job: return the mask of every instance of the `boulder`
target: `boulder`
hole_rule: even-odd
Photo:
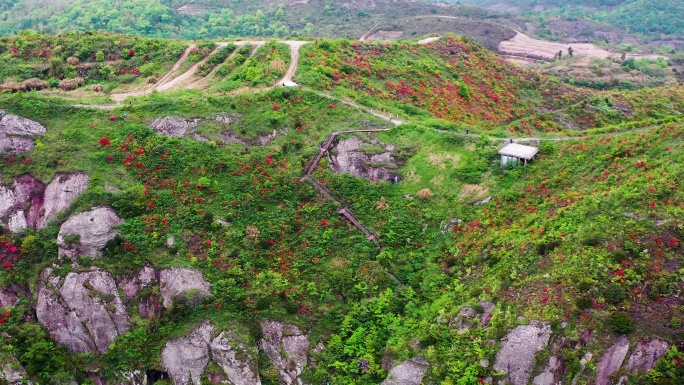
[[[24,210],[19,210],[10,216],[8,223],[8,227],[11,233],[18,233],[29,227],[25,215]]]
[[[56,213],[69,207],[73,201],[87,189],[90,179],[86,174],[60,174],[55,176],[46,188],[43,198],[43,206],[40,214],[36,222],[36,227],[40,229],[45,227],[49,221],[53,219]]]
[[[14,178],[12,187],[0,186],[0,218],[4,217],[8,218],[7,224],[11,232],[17,233],[28,227],[35,227],[39,216],[39,213],[43,206],[43,195],[45,187],[40,181],[29,175],[22,175]]]
[[[555,380],[556,374],[561,368],[561,362],[558,358],[554,356],[550,356],[547,364],[543,372],[533,378],[532,385],[562,385],[562,380]]]
[[[468,331],[471,325],[471,320],[475,317],[476,313],[474,309],[470,306],[466,306],[460,310],[456,317],[452,318],[449,323],[449,327],[453,329],[457,329],[459,334],[462,334]]]
[[[168,341],[165,345],[162,351],[161,362],[162,367],[169,375],[175,385],[185,385],[187,384],[200,385],[200,379],[210,359],[210,353],[209,344],[213,326],[207,320],[184,337]]]
[[[149,127],[153,129],[156,133],[170,137],[181,137],[197,126],[201,119],[189,119],[173,116],[169,116],[165,117],[160,117],[149,124]]]
[[[141,270],[139,274],[135,276],[121,279],[119,285],[122,289],[127,299],[131,299],[136,297],[142,288],[150,286],[154,282],[156,281],[156,272],[150,265],[146,265]]]
[[[32,382],[28,380],[28,376],[25,370],[17,360],[13,357],[4,356],[0,355],[0,383],[5,383],[9,385],[23,385],[32,384]]]
[[[620,336],[616,342],[604,352],[603,356],[596,366],[596,385],[611,385],[611,375],[620,369],[629,349],[629,340],[624,336]]]
[[[478,303],[482,308],[483,309],[483,313],[480,318],[480,321],[483,326],[487,326],[489,323],[492,317],[495,306],[492,302],[482,301]]]
[[[95,268],[81,273],[71,272],[64,278],[52,275],[52,269],[48,268],[41,273],[41,283],[39,283],[36,307],[36,315],[38,320],[50,333],[53,339],[62,344],[74,353],[88,353],[96,350],[102,353],[106,352],[116,337],[125,333],[129,327],[129,321],[114,281],[108,272]]]
[[[114,227],[123,221],[111,208],[105,207],[97,207],[85,212],[80,213],[73,216],[63,223],[60,229],[57,240],[59,251],[59,255],[65,255],[70,257],[83,256],[88,256],[96,259],[109,240],[115,239],[116,231]],[[64,240],[70,235],[76,235],[80,237],[80,241],[72,244]]]
[[[211,341],[210,348],[213,359],[223,370],[227,378],[227,383],[234,385],[261,385],[256,361],[246,345],[240,342],[238,337],[233,331],[223,331]]]
[[[0,288],[0,308],[14,307],[19,303],[19,299],[18,292],[15,287],[11,286],[8,287]]]
[[[667,342],[655,339],[651,341],[642,341],[637,343],[628,360],[624,367],[627,371],[634,372],[644,373],[655,367],[655,366],[658,361],[666,352],[669,346]]]
[[[423,377],[428,368],[428,363],[422,358],[418,357],[411,360],[405,361],[392,368],[387,378],[382,383],[382,385],[421,385]]]
[[[266,319],[261,322],[262,337],[260,345],[263,350],[270,359],[275,367],[279,372],[282,384],[288,385],[295,384],[301,385],[302,382],[299,377],[307,363],[307,354],[309,347],[309,343],[308,336],[296,326],[273,320]]]
[[[551,335],[551,329],[549,324],[536,321],[532,321],[529,325],[522,325],[515,328],[508,333],[508,335],[501,340],[501,348],[496,357],[496,361],[494,365],[495,370],[506,373],[505,378],[498,383],[501,385],[505,384],[518,385],[526,385],[529,379],[530,375],[535,363],[535,358],[536,354],[547,346]]]
[[[198,296],[205,297],[211,296],[210,284],[204,278],[201,272],[183,268],[162,269],[160,276],[160,293],[163,299],[163,305],[166,309],[172,306],[174,297],[181,295],[187,295],[191,293]]]
[[[29,119],[10,114],[0,114],[0,154],[20,154],[32,150],[34,146],[36,136],[42,135],[46,132],[46,128],[39,123]]]
[[[0,217],[5,217],[3,216],[8,215],[18,202],[19,201],[17,197],[15,192],[11,189],[4,186],[0,186]]]
[[[393,146],[381,143],[375,139],[371,140],[371,144],[378,148],[382,148],[385,150],[379,153],[368,152],[364,152],[364,147],[370,144],[357,137],[352,137],[339,140],[333,152],[334,154],[331,158],[331,169],[335,172],[347,172],[355,176],[376,180],[397,181],[401,178],[392,172],[397,160],[392,156]]]

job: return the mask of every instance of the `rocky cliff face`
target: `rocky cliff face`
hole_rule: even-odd
[[[45,227],[50,220],[53,219],[56,213],[69,207],[73,201],[87,189],[90,179],[86,174],[60,174],[55,176],[48,186],[46,187],[43,199],[44,205],[42,208],[42,212],[37,221],[36,226],[39,229]]]
[[[223,370],[223,374],[217,374],[215,379],[219,382],[234,385],[260,385],[261,383],[255,361],[248,349],[238,338],[236,334],[229,330],[220,332],[212,339],[212,334],[215,328],[206,320],[201,325],[194,329],[184,337],[168,341],[162,350],[162,367],[169,374],[175,385],[199,385],[208,363],[212,360]]]
[[[0,154],[20,154],[32,150],[35,144],[35,137],[46,133],[46,128],[40,124],[34,121],[25,118],[10,114],[5,114],[5,110],[0,110]]]
[[[110,240],[114,239],[116,234],[115,227],[123,221],[111,208],[105,207],[97,207],[85,212],[80,213],[73,216],[63,223],[59,232],[57,241],[59,249],[59,254],[71,257],[82,256],[88,256],[92,258],[98,257],[101,251]],[[69,241],[68,238],[78,236],[78,241]]]
[[[307,353],[309,349],[309,343],[308,336],[296,326],[277,321],[270,320],[266,319],[261,322],[261,328],[263,336],[260,343],[261,347],[272,362],[274,366],[279,372],[282,383],[287,385],[296,384],[301,385],[302,383],[299,378],[308,360]]]
[[[107,351],[114,338],[126,332],[129,327],[128,317],[117,289],[114,279],[105,271],[95,268],[85,272],[70,272],[64,277],[53,275],[53,270],[49,268],[41,272],[41,282],[38,288],[36,308],[36,314],[39,322],[48,330],[55,341],[64,345],[74,353],[83,353],[97,351],[103,353]]]
[[[515,384],[526,385],[531,380],[532,385],[556,385],[586,383],[609,385],[616,383],[616,373],[644,373],[655,367],[656,363],[667,351],[669,344],[661,340],[641,341],[630,347],[630,340],[625,336],[619,336],[613,344],[603,351],[595,365],[595,372],[589,371],[589,364],[598,352],[587,351],[580,361],[580,372],[574,374],[574,379],[568,379],[568,369],[562,357],[567,350],[575,350],[579,347],[587,347],[592,337],[590,332],[585,332],[579,341],[572,341],[565,337],[562,331],[552,336],[549,324],[533,321],[528,325],[518,326],[509,332],[501,341],[501,348],[496,357],[495,370],[503,372],[504,376],[495,382],[499,384]],[[548,359],[535,370],[536,354],[544,349],[548,349]],[[626,384],[628,376],[624,375],[619,378],[617,383]]]
[[[212,358],[223,370],[226,376],[220,382],[236,385],[261,385],[261,384],[255,359],[247,346],[241,342],[237,335],[231,331],[223,331],[216,336],[211,342],[210,347]]]
[[[57,174],[47,186],[30,175],[24,175],[14,178],[12,186],[0,186],[0,223],[7,224],[11,232],[18,232],[28,227],[39,228],[45,227],[49,221],[53,219],[56,213],[65,209],[88,187],[89,177],[84,174]]]
[[[164,347],[162,353],[161,363],[162,367],[169,375],[176,385],[185,385],[187,384],[200,385],[200,379],[210,359],[210,355],[209,344],[213,326],[207,322],[204,323],[184,337],[168,341]]]
[[[501,347],[496,357],[494,369],[506,373],[505,379],[499,382],[500,385],[508,383],[515,385],[526,385],[530,377],[535,361],[536,354],[547,346],[551,333],[551,327],[547,324],[534,321],[527,325],[522,325],[515,328],[501,341]]]

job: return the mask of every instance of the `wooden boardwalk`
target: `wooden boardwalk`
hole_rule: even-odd
[[[334,141],[337,136],[346,133],[375,132],[380,132],[389,131],[389,129],[362,129],[360,130],[352,130],[338,131],[330,133],[320,147],[317,155],[309,161],[304,170],[304,174],[301,180],[311,183],[316,191],[328,199],[334,200],[343,207],[337,212],[343,216],[356,227],[363,232],[368,240],[378,243],[378,239],[377,235],[361,223],[360,221],[340,199],[335,196],[332,191],[325,186],[312,175],[325,153],[328,152]],[[334,161],[336,170],[339,170],[339,165]]]

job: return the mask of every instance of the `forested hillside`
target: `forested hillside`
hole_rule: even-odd
[[[467,4],[516,13],[523,13],[528,12],[544,14],[548,16],[557,16],[571,20],[579,18],[585,18],[616,27],[631,33],[649,35],[656,35],[663,34],[681,38],[684,34],[684,22],[682,16],[684,12],[684,4],[678,1],[656,0],[602,0],[598,1],[576,0],[565,1],[547,0],[534,1],[522,0],[493,1],[481,0],[467,0],[461,2]]]

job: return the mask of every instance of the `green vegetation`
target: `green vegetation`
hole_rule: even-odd
[[[209,91],[185,90],[132,97],[112,110],[82,108],[43,91],[0,91],[1,109],[45,124],[47,131],[27,154],[0,156],[0,183],[9,186],[16,175],[29,174],[47,182],[57,173],[84,172],[92,178],[88,189],[46,229],[0,234],[0,287],[21,286],[19,305],[0,311],[0,359],[14,357],[37,383],[84,382],[89,371],[114,382],[122,371],[160,369],[161,350],[168,339],[181,337],[204,319],[235,332],[247,346],[262,338],[258,322],[267,318],[295,324],[307,332],[313,346],[325,346],[315,354],[316,366],[307,367],[302,376],[304,383],[379,384],[388,375],[384,361],[424,357],[430,364],[424,383],[477,384],[484,377],[504,378],[491,365],[500,346],[495,342],[526,320],[546,320],[570,347],[559,354],[570,378],[581,370],[580,358],[620,334],[675,341],[680,338],[684,273],[681,264],[684,217],[684,138],[682,85],[628,92],[582,89],[504,62],[470,40],[450,36],[426,45],[320,40],[302,48],[297,78],[304,88],[270,87],[289,67],[290,48],[272,40],[262,47],[220,48],[208,58],[201,74],[215,70],[216,83]],[[131,327],[106,353],[70,354],[33,320],[32,296],[44,268],[56,264],[56,276],[95,265],[118,277],[135,275],[147,264],[157,269],[181,266],[199,270],[211,284],[211,299],[191,291],[175,298],[174,306],[149,319],[131,315]],[[3,78],[30,79],[20,71],[43,65],[38,81],[74,79],[64,75],[86,63],[100,70],[110,63],[143,66],[136,58],[166,69],[175,63],[186,44],[119,35],[76,33],[53,37],[28,33],[3,40]],[[377,244],[338,213],[341,205],[318,194],[302,174],[330,132],[390,127],[385,132],[341,134],[336,140],[361,137],[363,156],[381,155],[392,145],[393,171],[404,178],[396,184],[334,172],[327,156],[311,174],[379,238]],[[56,257],[59,226],[71,215],[95,206],[111,206],[124,220],[100,259],[78,258],[78,267]],[[539,137],[526,140],[540,149],[538,157],[526,167],[502,167],[497,151],[510,135]],[[673,347],[643,380],[654,384],[683,379],[681,354]],[[161,136],[148,127],[149,122],[165,115],[199,120],[183,137]],[[278,371],[264,357],[258,364],[263,383],[278,383]],[[213,42],[199,42],[188,63],[197,63],[217,48]],[[466,332],[460,332],[455,320],[467,305],[476,315]],[[365,111],[400,115],[405,122],[397,126]],[[158,288],[144,288],[135,299],[158,297]],[[479,317],[485,310],[482,300],[496,304],[486,322]],[[120,81],[86,74],[83,83]],[[76,247],[83,239],[67,233],[63,242]],[[89,293],[106,303],[111,297],[85,286]],[[210,92],[234,90],[246,85],[256,89],[220,95]],[[136,301],[129,301],[127,312],[136,315]],[[590,384],[594,373],[587,371],[580,380]],[[592,331],[592,343],[587,346],[584,332]]]
[[[147,77],[159,77],[170,69],[184,50],[185,44],[180,42],[103,33],[72,33],[55,36],[26,32],[13,37],[0,38],[0,89],[7,89],[13,91],[36,90],[46,88],[58,88],[69,91],[85,85],[97,85],[97,91],[109,90],[123,83],[140,82]]]

